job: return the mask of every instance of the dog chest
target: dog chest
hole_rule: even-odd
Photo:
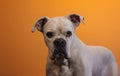
[[[54,65],[52,66],[47,69],[47,74],[48,72],[47,76],[72,76],[72,70],[67,66],[58,66]]]

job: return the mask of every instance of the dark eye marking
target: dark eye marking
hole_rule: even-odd
[[[46,35],[48,38],[52,38],[54,35],[54,33],[52,32],[47,32]]]
[[[66,33],[66,37],[70,37],[72,34],[72,32],[71,31],[67,31]]]

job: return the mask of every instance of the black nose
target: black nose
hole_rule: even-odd
[[[54,42],[54,45],[60,47],[60,46],[63,47],[66,45],[66,41],[64,39],[60,38],[58,40],[57,38]]]

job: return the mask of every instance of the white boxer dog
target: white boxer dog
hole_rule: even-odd
[[[75,29],[79,26],[80,22],[84,22],[84,17],[76,14],[71,14],[66,17],[58,17],[52,18],[44,17],[39,19],[35,24],[32,29],[32,33],[33,32],[37,29],[38,31],[42,32],[43,36],[44,36],[44,40],[48,48],[48,55],[46,69],[46,76],[118,76],[118,67],[115,59],[111,51],[108,49],[104,47],[100,46],[89,46],[85,44],[80,40],[78,38],[75,34]]]

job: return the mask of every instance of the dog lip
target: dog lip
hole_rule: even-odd
[[[53,54],[51,58],[53,60],[58,59],[56,58],[60,59],[58,58],[68,59],[66,50],[66,46],[62,47],[55,47]]]
[[[56,55],[57,60],[58,59],[66,57],[64,55],[64,54],[60,53]]]
[[[70,59],[67,57],[68,56],[62,53],[57,53],[59,54],[54,54],[51,56],[51,60],[53,60],[58,59],[56,60],[63,59]]]
[[[59,54],[55,54],[50,58],[53,60],[58,59],[56,60],[63,59],[65,58],[65,55],[62,53],[57,53]]]
[[[61,53],[57,54],[56,54],[54,59],[54,63],[57,65],[62,65],[64,63],[65,55]]]

